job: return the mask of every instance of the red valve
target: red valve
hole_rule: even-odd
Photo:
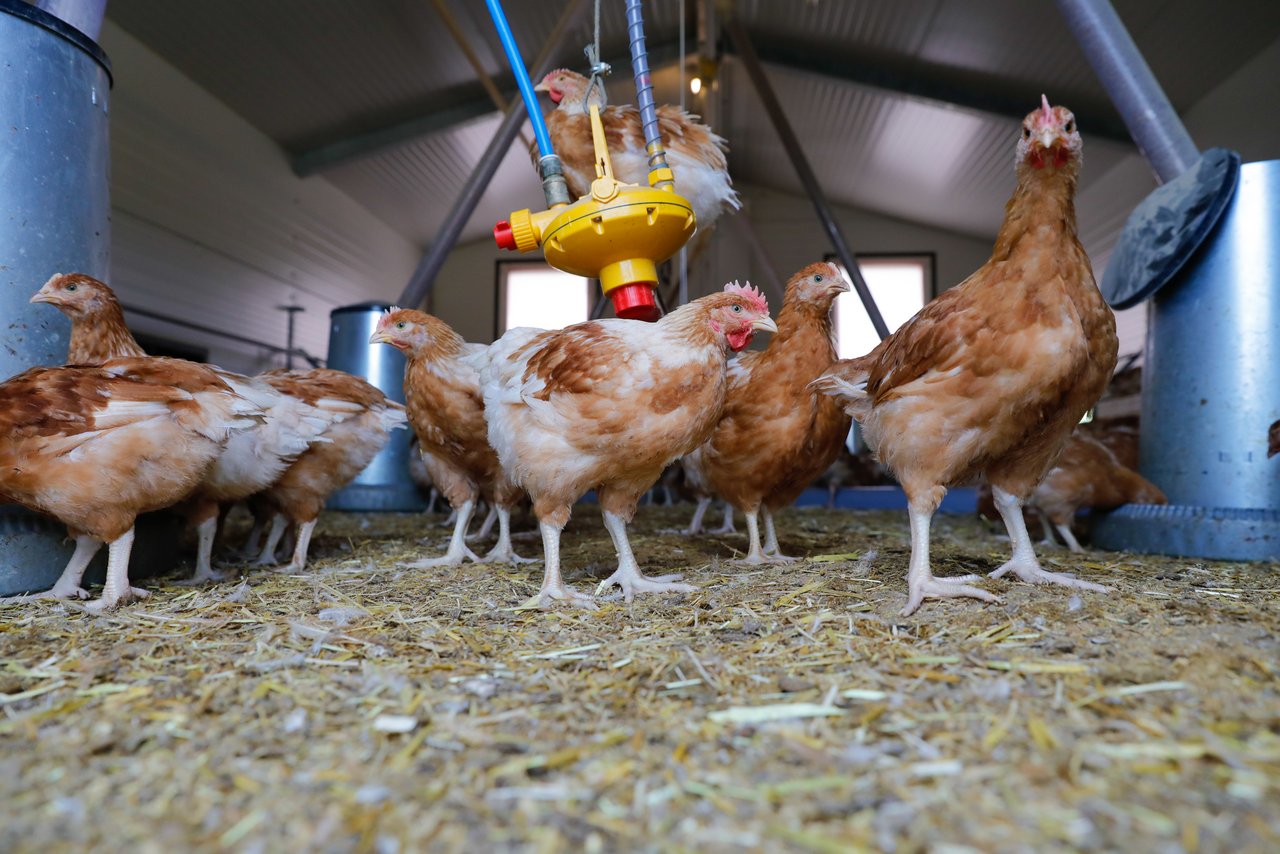
[[[494,226],[493,235],[496,243],[499,248],[509,250],[516,250],[517,246],[511,225],[509,221],[500,221]]]
[[[652,282],[634,282],[614,288],[609,294],[613,302],[616,315],[621,318],[653,322],[661,318],[661,313],[656,303]]]

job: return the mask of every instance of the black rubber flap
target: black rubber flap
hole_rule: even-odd
[[[1128,218],[1120,239],[1110,259],[1100,288],[1108,303],[1115,309],[1124,309],[1138,304],[1154,294],[1174,277],[1211,233],[1233,196],[1237,182],[1241,160],[1238,154],[1227,149],[1213,148],[1203,152],[1198,163],[1179,177],[1160,186],[1138,205]]]

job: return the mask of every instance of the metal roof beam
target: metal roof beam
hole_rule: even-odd
[[[882,62],[861,58],[851,51],[838,51],[812,44],[783,40],[748,30],[762,62],[792,70],[874,88],[908,97],[1001,116],[1020,122],[1029,110],[1027,97],[1023,93],[1012,94],[1013,87],[965,78],[949,68],[913,66],[909,69],[890,60]],[[291,160],[293,171],[301,177],[321,172],[342,164],[497,112],[491,99],[478,84],[463,94],[455,91],[447,101],[425,107],[422,115],[363,132],[347,135],[296,153]],[[1072,104],[1081,127],[1087,135],[1133,144],[1122,121],[1101,105]],[[650,48],[651,65],[656,67],[677,59],[680,51],[677,39],[654,43]],[[503,97],[509,100],[518,96],[510,73],[496,79]],[[629,57],[618,56],[610,63],[618,69],[629,69]],[[730,40],[724,44],[733,53]]]
[[[856,51],[841,51],[797,41],[789,41],[748,29],[760,60],[765,63],[886,91],[912,98],[947,104],[962,108],[1009,118],[1020,122],[1039,99],[1028,100],[1025,94],[1013,91],[1015,87],[989,80],[978,80],[947,68],[914,64],[908,68],[902,59],[879,61],[859,57]],[[1128,144],[1132,141],[1122,121],[1103,106],[1073,101],[1072,109],[1084,133]],[[732,50],[732,41],[725,44]]]

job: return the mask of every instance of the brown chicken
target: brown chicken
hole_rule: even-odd
[[[1074,197],[1081,160],[1081,141],[1072,112],[1042,99],[1042,107],[1024,118],[1016,156],[1017,183],[989,261],[963,283],[939,296],[864,357],[839,363],[814,385],[837,398],[861,424],[868,444],[897,477],[908,497],[912,544],[905,615],[913,613],[925,599],[962,596],[997,602],[993,594],[964,583],[974,577],[937,579],[929,564],[929,525],[947,487],[985,474],[1012,541],[1012,559],[990,574],[995,579],[1011,573],[1023,581],[1102,591],[1102,586],[1044,570],[1038,563],[1020,508],[1043,477],[1085,411],[1099,399],[1115,367],[1117,351],[1114,316],[1098,291],[1087,256],[1077,238]]]
[[[197,489],[179,508],[199,534],[196,568],[191,584],[223,578],[212,568],[212,551],[219,520],[219,509],[261,491],[275,481],[337,419],[348,417],[346,413],[320,410],[274,389],[266,382],[214,367],[213,371],[238,394],[262,409],[263,416],[252,429],[236,431]],[[113,291],[104,283],[83,274],[56,274],[30,300],[55,306],[73,321],[68,358],[69,364],[99,364],[110,358],[146,355],[126,326],[122,309]]]
[[[1052,524],[1072,552],[1083,552],[1071,529],[1071,523],[1078,509],[1110,510],[1125,504],[1167,504],[1167,499],[1159,488],[1119,461],[1116,454],[1098,440],[1078,429],[1069,439],[1042,483],[1036,488],[1027,504],[1043,512],[1045,540],[1052,543],[1052,535],[1048,526]]]
[[[254,426],[262,411],[236,393],[209,369],[185,361],[145,357],[111,360],[97,367],[34,368],[0,385],[0,502],[14,502],[55,517],[68,526],[76,541],[75,554],[53,589],[44,595],[59,598],[86,596],[79,581],[100,544],[109,543],[108,574],[102,597],[88,604],[93,609],[111,608],[147,593],[129,584],[128,567],[136,515],[169,506],[190,494],[222,452],[231,434]]]
[[[736,533],[732,504],[724,500],[724,516],[720,528],[708,530],[704,528],[703,519],[712,502],[716,497],[707,479],[701,457],[705,451],[705,445],[684,456],[679,463],[683,473],[685,486],[696,501],[695,511],[689,525],[682,533],[692,535],[707,533],[718,535]]]
[[[729,383],[721,418],[697,459],[710,489],[746,516],[749,546],[744,562],[750,564],[795,560],[780,553],[773,518],[774,511],[790,505],[836,458],[850,429],[850,419],[832,399],[809,388],[808,384],[831,367],[837,358],[832,334],[831,309],[836,297],[850,288],[835,264],[820,262],[805,267],[789,279],[777,321],[778,331],[763,351],[742,352],[729,366]],[[759,516],[763,515],[765,532],[763,549],[759,529]]]
[[[407,420],[404,407],[387,399],[383,392],[364,380],[341,371],[325,369],[271,371],[260,376],[275,389],[320,410],[344,414],[345,418],[333,422],[322,435],[324,441],[312,445],[256,498],[276,512],[259,563],[263,565],[273,564],[277,546],[288,524],[298,526],[292,561],[281,571],[296,572],[305,569],[311,536],[327,497],[357,476],[386,444],[392,430],[404,427]]]
[[[1268,436],[1268,459],[1280,453],[1280,419],[1270,425]]]
[[[601,107],[601,119],[616,178],[621,181],[648,187],[648,161],[639,110],[634,106],[603,106],[603,94],[598,88],[591,93],[591,102],[586,101],[589,79],[567,69],[558,69],[547,74],[534,90],[547,93],[558,107],[547,116],[547,125],[556,153],[561,159],[567,184],[574,199],[588,194],[596,176],[595,160],[588,106],[592,102]],[[725,141],[693,115],[671,105],[657,106],[660,133],[678,192],[692,203],[699,231],[709,230],[724,211],[740,209],[741,203],[728,174]]]
[[[431,478],[458,514],[449,548],[443,557],[415,562],[414,567],[459,566],[465,557],[477,562],[524,562],[513,550],[510,537],[510,516],[525,494],[507,479],[487,436],[483,398],[478,367],[468,358],[484,351],[487,345],[469,344],[443,321],[419,311],[393,307],[382,315],[369,343],[386,343],[406,354],[404,385],[408,418],[423,452],[421,458]],[[496,509],[499,527],[499,543],[482,559],[466,546],[465,537],[477,500],[482,498]]]
[[[629,602],[636,592],[692,591],[673,577],[649,578],[642,575],[627,538],[626,523],[633,517],[639,498],[658,480],[664,468],[705,441],[719,419],[725,393],[728,354],[746,347],[757,329],[775,331],[763,294],[734,284],[721,293],[694,300],[653,323],[616,319],[580,323],[558,330],[512,329],[480,355],[488,436],[509,478],[529,492],[543,537],[546,574],[537,600],[545,607],[555,598],[589,606],[591,599],[564,586],[560,572],[559,541],[575,500],[594,487],[619,559],[619,570],[599,585],[597,593],[617,583]]]

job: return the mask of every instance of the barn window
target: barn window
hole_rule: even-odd
[[[501,262],[498,267],[498,336],[512,328],[525,326],[549,329],[555,329],[587,320],[590,312],[591,280],[555,269],[544,262]]]
[[[859,256],[859,266],[890,331],[895,330],[920,310],[931,295],[933,279],[933,256],[929,254],[881,255]],[[835,307],[835,324],[838,354],[842,359],[865,355],[880,341],[857,294],[853,291],[838,296]]]

